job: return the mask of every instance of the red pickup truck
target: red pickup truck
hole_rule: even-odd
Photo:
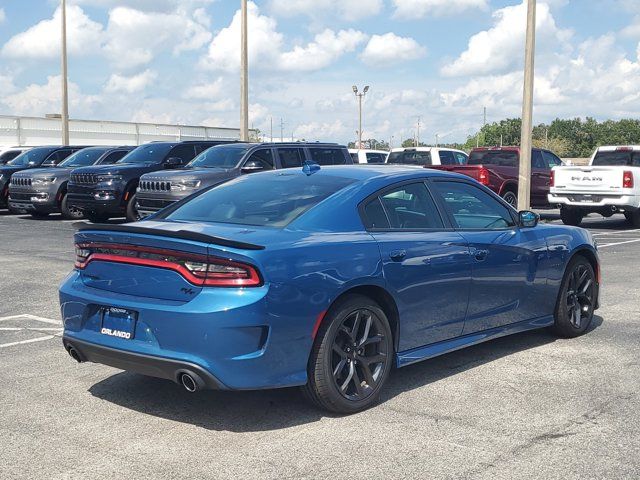
[[[454,165],[432,166],[428,167],[464,174],[473,178],[503,197],[508,203],[517,208],[517,190],[519,169],[520,147],[482,147],[471,150],[467,165]],[[552,167],[564,165],[559,157],[550,151],[543,149],[533,148],[532,153],[532,160],[531,205],[535,207],[549,207],[547,196],[549,192]]]

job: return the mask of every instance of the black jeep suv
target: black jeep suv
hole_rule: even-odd
[[[227,141],[185,141],[181,142],[154,142],[137,147],[113,165],[84,167],[73,170],[67,187],[68,197],[68,206],[79,209],[93,222],[103,222],[112,217],[126,216],[127,220],[134,221],[138,219],[136,208],[136,192],[140,176],[147,173],[169,168],[173,169],[183,167],[198,154],[212,146],[231,142]]]

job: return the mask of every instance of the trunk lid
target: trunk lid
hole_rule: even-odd
[[[562,191],[575,192],[611,194],[622,190],[623,180],[623,172],[632,169],[632,167],[614,166],[566,166],[554,168],[555,181],[554,192],[561,193]]]

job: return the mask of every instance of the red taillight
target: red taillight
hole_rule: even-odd
[[[550,175],[550,181],[549,185],[550,187],[554,187],[555,185],[555,171],[553,170],[551,170]]]
[[[634,188],[634,179],[633,172],[631,171],[624,171],[623,174],[623,188]]]
[[[92,261],[103,261],[168,269],[177,272],[192,284],[200,286],[213,286],[226,287],[241,286],[250,287],[259,286],[263,283],[257,270],[252,266],[241,262],[204,255],[132,245],[108,244],[89,243],[87,244],[76,244],[76,255],[75,268],[82,270]]]
[[[482,185],[488,186],[489,184],[489,173],[487,169],[483,167],[479,169],[478,180]]]

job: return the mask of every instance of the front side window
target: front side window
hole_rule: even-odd
[[[309,148],[311,159],[311,161],[319,165],[325,166],[326,165],[342,165],[346,163],[346,159],[342,150],[337,148],[320,148],[313,147]]]
[[[165,218],[172,221],[225,223],[232,224],[273,227],[282,228],[323,200],[354,182],[354,179],[325,175],[306,175],[301,172],[291,172],[281,171],[268,174],[245,175],[206,191],[177,208],[158,218]]]
[[[388,220],[389,228],[401,230],[432,229],[443,228],[443,224],[435,205],[424,183],[418,182],[400,186],[384,193],[379,199]],[[378,213],[374,218],[383,219]],[[377,208],[373,206],[370,208]]]
[[[256,162],[265,170],[270,170],[274,168],[273,162],[272,153],[271,149],[259,149],[252,153],[246,161],[245,166],[251,162]]]
[[[128,152],[127,150],[120,150],[109,153],[100,163],[103,164],[112,164],[118,161],[125,156]]]
[[[291,168],[298,167],[302,166],[304,159],[304,151],[300,148],[278,148],[278,155],[282,168]]]
[[[48,166],[57,165],[71,155],[75,151],[70,149],[62,149],[64,150],[59,150],[55,152],[50,155],[42,162],[42,166]]]
[[[461,229],[477,229],[496,230],[510,228],[516,225],[508,209],[496,199],[476,186],[461,182],[438,181],[433,183],[434,189],[442,197],[446,209],[453,221],[455,226]]]

